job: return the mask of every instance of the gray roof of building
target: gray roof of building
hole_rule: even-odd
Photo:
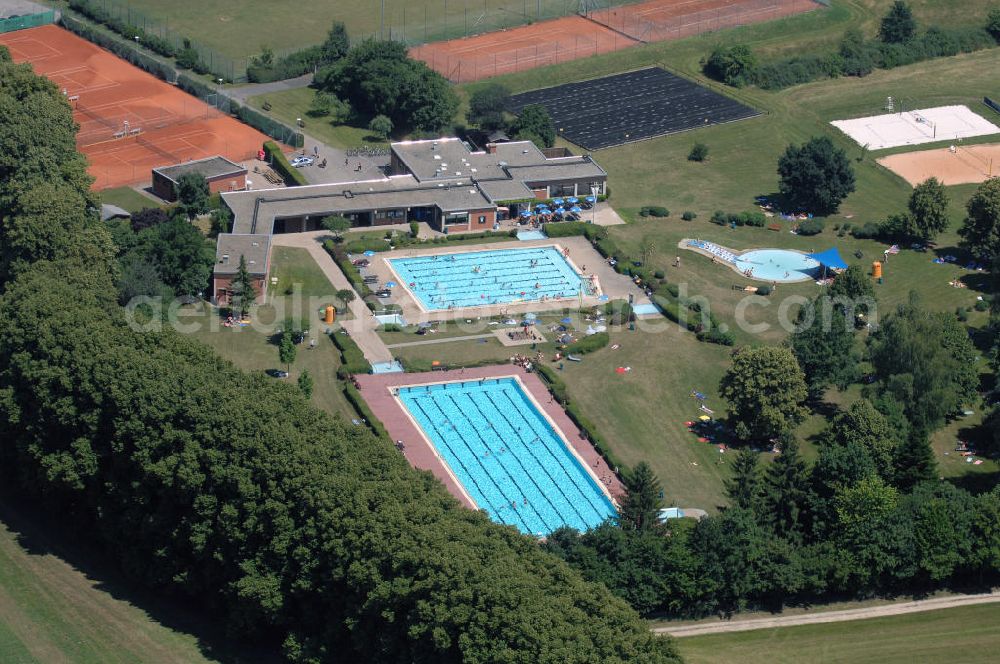
[[[534,196],[533,192],[520,180],[493,180],[478,183],[483,192],[492,202],[517,200],[533,198]]]
[[[246,257],[248,273],[259,276],[266,274],[266,270],[270,238],[270,234],[231,234],[225,233],[218,236],[214,274],[220,275],[237,274],[241,255]]]
[[[409,175],[371,181],[335,183],[255,191],[222,193],[222,198],[234,213],[234,233],[270,233],[275,219],[380,210],[401,209],[416,207],[437,207],[444,212],[462,211],[492,207],[491,201],[469,179],[456,179],[421,183]]]
[[[514,179],[529,183],[541,183],[557,181],[582,180],[592,178],[602,179],[607,177],[606,171],[588,157],[570,157],[549,160],[545,165],[508,166],[507,170]]]
[[[108,221],[117,218],[131,218],[131,213],[120,207],[111,204],[103,203],[101,206],[101,221]]]
[[[247,169],[221,156],[214,156],[206,158],[174,165],[155,168],[153,171],[162,175],[175,183],[184,175],[190,173],[198,173],[207,178],[213,178],[234,175],[246,174]]]

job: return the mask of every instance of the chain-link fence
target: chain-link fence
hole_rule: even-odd
[[[55,12],[51,10],[34,14],[14,16],[6,18],[0,18],[0,34],[50,24],[55,21]]]

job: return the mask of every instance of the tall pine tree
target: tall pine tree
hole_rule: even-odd
[[[239,312],[241,318],[246,318],[249,312],[251,307],[256,301],[256,290],[254,284],[247,267],[245,256],[241,255],[237,273],[232,283],[232,303],[233,309]]]
[[[907,438],[897,447],[894,461],[895,471],[895,484],[901,491],[909,491],[912,487],[921,482],[934,479],[937,471],[936,461],[929,441],[929,437],[926,431],[915,427]]]
[[[747,446],[738,451],[735,457],[732,478],[726,481],[725,488],[731,507],[738,507],[757,513],[760,503],[762,487],[758,453]]]
[[[650,530],[659,526],[659,511],[662,506],[662,497],[663,493],[659,480],[646,462],[640,462],[633,470],[629,479],[626,496],[622,502],[622,508],[620,512],[620,522],[623,528],[639,530]]]
[[[777,534],[784,536],[796,536],[801,534],[809,500],[809,479],[805,462],[801,456],[798,442],[792,433],[785,432],[781,437],[780,453],[766,470],[764,486],[764,500],[765,514]]]

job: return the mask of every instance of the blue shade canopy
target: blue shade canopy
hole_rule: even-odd
[[[579,199],[575,196],[574,196],[567,198],[566,201],[571,204],[575,204],[579,202]]]
[[[588,202],[592,203],[596,202],[596,197],[592,196],[587,196],[585,200]]]
[[[556,208],[554,212],[557,214],[565,214],[566,210],[564,208],[560,206],[561,207]]]
[[[581,208],[577,205],[572,205],[574,206],[570,208],[570,212],[574,213],[578,213],[582,212],[582,208]]]
[[[824,251],[807,255],[825,267],[832,269],[847,269],[848,265],[841,257],[837,248],[835,247]]]
[[[521,217],[528,217],[532,216],[532,212],[529,210],[523,210],[519,213]]]

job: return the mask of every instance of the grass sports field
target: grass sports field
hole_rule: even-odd
[[[878,662],[882,664],[908,664],[912,662],[943,662],[969,664],[995,661],[1000,638],[996,625],[1000,619],[1000,605],[996,603],[858,621],[782,628],[684,638],[677,641],[679,650],[688,664],[789,664],[806,661],[821,662],[825,664],[856,662]]]

